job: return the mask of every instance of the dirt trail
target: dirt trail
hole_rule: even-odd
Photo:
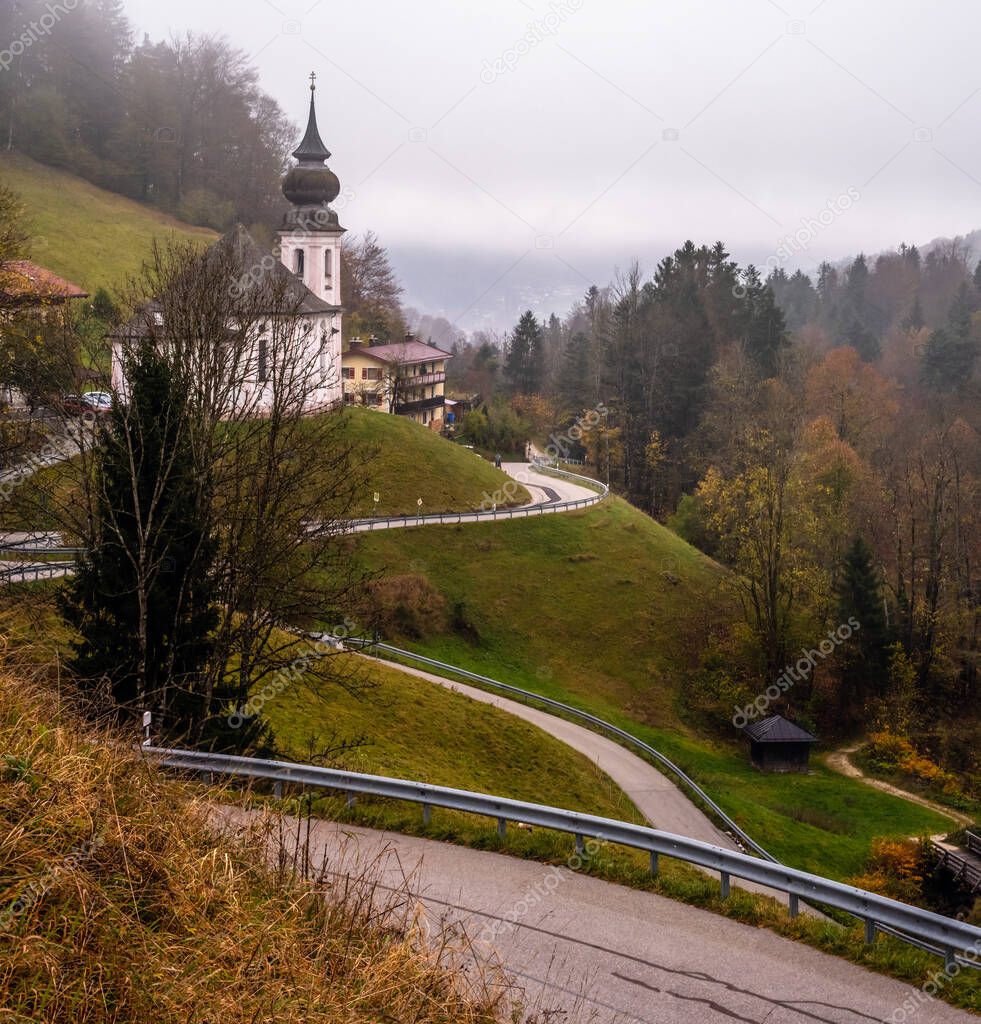
[[[961,825],[973,825],[973,819],[960,812],[867,775],[852,763],[849,756],[860,749],[861,743],[841,748],[827,755],[824,762],[830,769],[848,777],[859,779],[879,790],[932,810],[949,818]]]

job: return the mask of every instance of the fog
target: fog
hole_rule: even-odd
[[[350,192],[341,219],[353,233],[373,228],[396,255],[408,296],[471,326],[505,294],[531,292],[556,305],[637,257],[648,267],[685,239],[726,242],[737,259],[811,269],[820,261],[971,231],[981,223],[981,91],[976,56],[981,11],[963,0],[933,4],[876,0],[857,5],[838,0],[736,0],[674,4],[589,0],[428,2],[414,5],[385,0],[354,4],[285,0],[213,2],[126,0],[135,27],[157,38],[178,30],[222,34],[253,57],[264,86],[299,123],[305,118],[308,73],[318,72],[320,119],[332,166]],[[453,273],[466,264],[465,286]]]

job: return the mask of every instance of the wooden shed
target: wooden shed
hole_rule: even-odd
[[[752,761],[760,770],[774,772],[807,771],[811,746],[817,741],[815,737],[794,723],[778,715],[773,715],[745,727],[744,732],[750,741]]]

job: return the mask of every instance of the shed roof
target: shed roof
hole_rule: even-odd
[[[815,737],[802,728],[779,715],[773,715],[747,726],[743,729],[745,733],[752,740],[759,743],[813,743],[818,741]]]

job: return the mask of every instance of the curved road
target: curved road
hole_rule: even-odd
[[[462,929],[471,941],[473,957],[484,964],[501,963],[523,988],[530,1002],[562,1014],[547,1019],[566,1024],[871,1024],[903,1019],[891,1016],[913,992],[910,987],[776,935],[665,898],[608,883],[569,870],[451,845],[322,821],[311,822],[311,863],[325,866],[325,876],[369,873],[383,891],[407,895],[433,928]],[[978,1018],[930,999],[909,1020],[930,1024],[968,1024]],[[261,819],[262,813],[224,807],[219,813],[226,826],[243,826]],[[299,822],[285,819],[295,839]],[[269,819],[275,834],[279,816]]]
[[[698,840],[735,851],[746,852],[730,835],[720,830],[677,785],[648,762],[611,739],[550,713],[429,672],[362,655],[360,656],[444,687],[507,712],[539,728],[593,761],[631,800],[651,827]],[[782,902],[786,901],[786,895],[749,881],[734,879],[733,886],[772,897]],[[817,913],[802,903],[801,910],[807,913]]]

